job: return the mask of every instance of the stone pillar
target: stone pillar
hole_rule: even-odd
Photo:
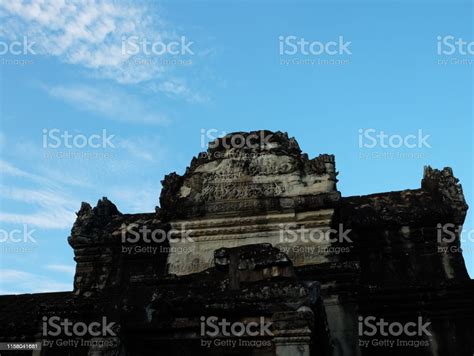
[[[310,329],[306,328],[305,329],[289,330],[278,330],[278,336],[273,339],[275,347],[275,356],[310,356],[311,333]]]
[[[97,343],[97,344],[89,348],[88,352],[88,356],[109,356],[118,355],[121,345],[118,337],[108,337],[104,338],[98,337],[90,340]]]
[[[296,311],[277,312],[272,316],[274,331],[274,335],[273,342],[275,346],[275,356],[310,356],[310,346],[312,342],[311,338],[312,334],[312,329],[314,325],[314,315],[312,311],[309,307],[302,306]]]

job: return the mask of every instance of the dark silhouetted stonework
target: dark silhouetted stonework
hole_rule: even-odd
[[[113,323],[114,335],[86,335],[80,338],[96,343],[86,347],[63,346],[45,347],[37,355],[380,355],[474,355],[474,285],[467,272],[461,251],[459,229],[443,230],[444,226],[460,227],[463,223],[468,209],[461,186],[450,168],[441,169],[425,168],[420,188],[361,196],[342,197],[337,188],[337,174],[334,156],[324,155],[311,159],[301,151],[296,140],[280,132],[259,131],[234,133],[211,143],[210,148],[193,159],[183,175],[172,173],[164,177],[159,206],[153,214],[123,214],[106,198],[99,200],[95,208],[83,202],[68,240],[74,250],[76,269],[73,292],[0,296],[0,342],[68,339],[64,336],[44,336],[44,319],[57,316],[75,321],[92,322],[104,318]],[[365,335],[360,322],[366,317],[404,324],[422,319],[428,325],[429,335]],[[249,324],[257,322],[269,325],[269,332],[258,335],[208,335],[205,324],[208,318]],[[324,239],[309,238],[314,229],[327,233]],[[391,345],[377,345],[375,341],[395,342]],[[240,145],[236,138],[244,140],[248,145]]]

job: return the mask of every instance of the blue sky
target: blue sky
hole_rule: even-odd
[[[173,170],[182,173],[194,155],[203,150],[200,136],[259,129],[287,131],[312,158],[321,153],[335,153],[339,178],[338,189],[346,196],[420,187],[424,164],[439,168],[450,165],[461,182],[469,204],[473,205],[472,73],[474,54],[457,47],[451,54],[452,42],[461,39],[466,49],[473,40],[471,2],[355,2],[188,2],[72,2],[50,1],[47,5],[29,1],[0,2],[0,113],[1,117],[0,150],[0,225],[2,236],[20,230],[35,239],[22,242],[2,242],[0,294],[64,290],[71,290],[74,268],[73,253],[66,241],[82,200],[94,204],[103,195],[112,200],[122,212],[151,212],[158,203],[162,177]],[[405,138],[409,135],[426,136],[426,143],[415,141],[420,147],[385,147],[378,141],[375,147],[359,147],[359,130]],[[79,140],[105,134],[113,144],[102,147],[68,147],[63,139],[57,148],[55,134],[68,132]],[[310,52],[299,46],[293,55],[294,41],[304,40],[316,47],[343,39],[350,53]],[[465,259],[472,277],[474,270],[474,235],[463,243]],[[145,40],[160,47],[175,43],[164,54],[128,45]],[[473,213],[469,213],[464,228],[468,232],[474,230]],[[33,46],[15,54],[25,40]]]

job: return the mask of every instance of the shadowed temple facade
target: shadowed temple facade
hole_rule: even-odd
[[[76,264],[73,292],[65,292],[0,296],[0,342],[34,342],[42,346],[33,351],[4,351],[13,355],[278,355],[465,355],[472,356],[474,352],[474,285],[465,268],[460,241],[460,232],[468,209],[461,186],[449,167],[441,170],[425,167],[419,188],[360,196],[342,197],[338,189],[335,156],[323,154],[311,159],[301,151],[296,140],[285,133],[264,131],[231,133],[210,143],[208,150],[194,157],[183,175],[172,173],[164,177],[159,206],[154,213],[124,214],[107,198],[100,199],[95,207],[82,203],[68,241],[74,252]]]

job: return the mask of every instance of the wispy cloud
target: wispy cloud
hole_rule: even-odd
[[[161,114],[156,112],[136,97],[119,90],[110,88],[98,88],[84,85],[68,86],[59,85],[50,87],[43,86],[44,89],[53,97],[64,101],[80,110],[88,111],[109,119],[125,122],[129,122],[147,124],[165,124],[169,121]]]
[[[40,190],[24,189],[4,186],[0,188],[0,195],[4,198],[23,202],[28,203],[40,204],[44,207],[60,205],[64,205],[68,203],[69,200],[53,191],[49,190]]]
[[[170,37],[174,34],[165,28],[156,8],[151,9],[143,3],[139,5],[131,2],[118,2],[83,0],[63,1],[59,0],[47,1],[32,1],[21,0],[0,2],[0,14],[2,21],[1,35],[8,38],[17,39],[24,35],[28,36],[29,41],[34,42],[33,50],[38,54],[54,56],[66,63],[79,65],[94,70],[100,75],[110,78],[123,83],[138,82],[149,80],[163,72],[164,68],[157,65],[138,66],[134,65],[127,65],[126,60],[132,56],[122,52],[122,37],[134,35],[142,38],[159,39]]]
[[[40,176],[35,174],[30,173],[18,168],[7,162],[3,160],[0,160],[0,178],[2,179],[6,176],[11,176],[24,178],[40,183],[48,183],[49,181],[43,177]]]
[[[208,102],[210,98],[200,90],[194,88],[198,83],[190,83],[182,78],[203,78],[196,74],[204,67],[197,65],[196,60],[206,63],[203,57],[209,56],[214,50],[202,47],[193,47],[192,51],[156,53],[150,52],[151,43],[159,43],[165,45],[175,41],[182,48],[188,48],[180,42],[185,37],[187,42],[197,46],[196,39],[190,38],[176,26],[163,19],[162,8],[153,2],[146,2],[91,0],[77,0],[65,1],[61,0],[41,1],[17,0],[19,1],[0,1],[0,37],[12,41],[22,41],[26,38],[35,55],[47,56],[82,69],[87,79],[106,79],[108,84],[135,85],[143,94],[155,97],[160,93],[164,97],[200,104]],[[131,96],[123,92],[95,86],[72,85],[47,87],[47,91],[54,97],[65,101],[79,109],[86,110],[111,119],[144,124],[162,124],[168,122],[166,115],[143,103],[141,96]],[[206,75],[204,80],[209,81],[210,76]],[[130,46],[130,38],[134,39]]]
[[[158,180],[151,182],[143,182],[144,172],[157,172],[158,162],[162,163],[171,158],[160,136],[151,134],[142,136],[116,137],[113,159],[97,160],[57,160],[53,159],[45,160],[37,144],[27,142],[18,150],[14,145],[10,151],[18,162],[24,162],[28,167],[28,171],[4,160],[0,160],[0,176],[4,182],[0,188],[0,223],[27,224],[35,228],[50,229],[70,229],[76,218],[75,214],[82,200],[95,199],[102,196],[107,196],[113,200],[122,211],[133,213],[152,211],[157,204],[161,187]],[[106,182],[115,181],[115,185],[106,184],[99,188],[95,182]],[[142,177],[140,183],[129,177]]]
[[[149,87],[152,91],[157,92],[161,92],[165,93],[168,97],[175,98],[183,98],[187,101],[193,103],[205,103],[209,101],[209,98],[205,95],[201,93],[192,90],[189,86],[184,79],[175,79],[163,81],[159,83],[151,83]]]
[[[159,196],[161,188],[157,183],[156,186],[148,185],[139,187],[121,186],[112,189],[109,194],[113,200],[119,203],[119,205],[131,213],[153,212],[155,207],[158,203]]]
[[[72,291],[72,284],[59,282],[51,278],[36,274],[13,269],[0,269],[0,293],[5,294],[37,293],[43,292]]]
[[[75,266],[71,265],[57,264],[52,264],[44,266],[47,269],[53,271],[65,273],[70,275],[74,275],[75,273]]]
[[[143,42],[167,44],[171,41],[180,41],[185,35],[177,31],[175,26],[164,20],[161,15],[163,11],[156,3],[152,2],[74,0],[68,1],[61,0],[39,1],[16,0],[18,1],[0,1],[0,19],[1,23],[0,36],[12,40],[18,40],[27,35],[35,55],[45,55],[54,57],[65,63],[80,66],[96,77],[111,79],[121,84],[134,84],[146,82],[161,82],[171,77],[171,72],[177,68],[189,68],[193,65],[170,65],[176,58],[194,63],[187,57],[197,54],[196,58],[207,54],[210,49],[204,49],[173,53],[161,52],[150,54],[149,50],[140,49]],[[131,46],[129,42],[132,37],[134,40]],[[187,43],[195,41],[190,39]]]
[[[0,222],[16,224],[27,224],[32,226],[50,229],[62,229],[70,227],[75,219],[75,210],[78,206],[78,202],[60,190],[58,184],[46,178],[27,172],[16,167],[5,161],[0,161],[0,168],[2,168],[2,180],[4,179],[3,175],[10,175],[14,177],[22,177],[36,184],[34,188],[20,188],[16,186],[3,184],[0,188],[0,197],[2,202],[0,214]],[[24,207],[28,207],[32,212],[18,212],[4,211],[7,201],[14,201],[22,203]]]
[[[118,147],[124,149],[129,156],[128,160],[135,160],[137,159],[150,162],[156,162],[164,158],[165,153],[166,155],[166,150],[161,139],[157,136],[147,136],[143,135],[145,136],[139,137],[119,138],[118,143]]]
[[[74,213],[61,207],[60,207],[53,211],[39,212],[29,214],[13,213],[8,213],[0,212],[0,221],[5,223],[20,224],[25,224],[46,229],[66,229],[71,227],[75,219]]]

